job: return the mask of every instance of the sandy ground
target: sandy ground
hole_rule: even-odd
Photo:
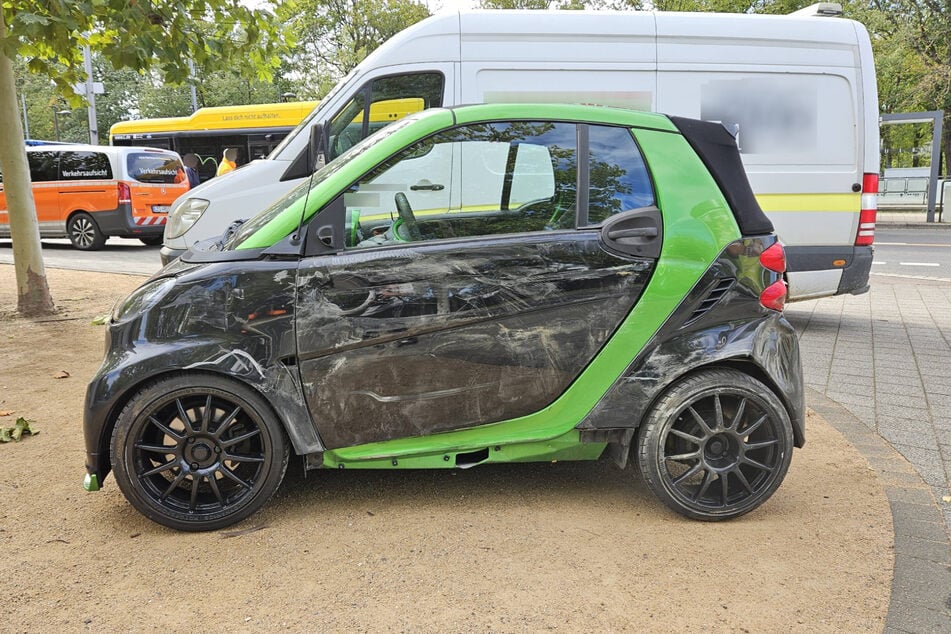
[[[605,463],[567,463],[482,467],[466,471],[401,472],[315,471],[305,476],[295,460],[280,491],[261,512],[231,530],[201,534],[177,533],[152,523],[130,508],[110,477],[101,493],[87,494],[81,488],[84,455],[81,427],[85,386],[102,359],[103,327],[89,323],[143,279],[126,276],[49,270],[50,285],[61,314],[48,320],[25,320],[14,316],[15,286],[12,266],[0,265],[0,410],[16,412],[0,419],[0,425],[11,426],[18,415],[33,420],[41,434],[0,448],[0,631],[254,631],[280,629],[295,631],[526,631],[552,630],[881,631],[887,610],[893,563],[890,511],[878,481],[859,453],[821,419],[810,414],[806,449],[796,451],[786,482],[765,506],[740,520],[712,525],[684,520],[663,508],[632,473]],[[70,378],[52,378],[65,369]]]

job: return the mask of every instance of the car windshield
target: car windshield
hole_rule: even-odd
[[[415,116],[409,116],[386,127],[355,145],[316,172],[311,177],[266,209],[243,224],[224,245],[225,250],[235,249],[256,232],[273,220],[284,214],[291,214],[303,221],[308,220],[315,211],[312,204],[307,201],[312,198],[307,194],[317,188],[352,160],[359,156],[415,120]]]

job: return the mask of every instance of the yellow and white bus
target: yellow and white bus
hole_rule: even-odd
[[[173,150],[181,155],[194,153],[199,159],[199,174],[202,181],[214,176],[225,148],[235,148],[238,152],[237,164],[242,165],[256,159],[265,157],[318,105],[317,101],[295,102],[200,108],[190,116],[133,120],[118,122],[110,130],[110,144],[118,146],[145,146]]]

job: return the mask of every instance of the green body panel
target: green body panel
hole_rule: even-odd
[[[634,134],[642,148],[655,182],[658,206],[663,212],[665,242],[655,272],[642,297],[614,335],[572,385],[553,403],[540,411],[516,419],[422,437],[405,438],[326,451],[323,459],[327,466],[399,458],[399,465],[407,464],[404,458],[415,455],[440,457],[445,453],[463,452],[488,447],[536,443],[564,436],[580,423],[643,348],[727,245],[741,236],[733,215],[714,180],[682,136],[664,131],[635,129]],[[548,110],[536,110],[536,118],[547,118]],[[488,117],[481,108],[474,120]]]
[[[563,104],[486,104],[482,105],[464,106],[453,108],[457,124],[464,124],[494,119],[559,120],[582,123],[586,122],[656,129],[671,132],[677,132],[676,128],[667,116],[654,113],[634,111],[613,108]]]
[[[499,444],[488,447],[488,457],[477,464],[556,461],[572,461],[597,460],[603,452],[607,443],[580,443],[580,433],[573,429],[559,437],[539,441],[509,444]],[[374,459],[364,459],[352,461],[340,460],[337,452],[329,451],[323,454],[323,468],[375,469],[433,469],[456,468],[455,452],[428,452]]]

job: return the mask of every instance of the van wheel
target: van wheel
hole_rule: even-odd
[[[789,466],[794,442],[791,423],[785,407],[767,386],[749,375],[731,369],[711,369],[690,376],[673,385],[659,400],[642,423],[637,444],[637,463],[647,485],[664,504],[681,514],[694,519],[712,521],[735,518],[753,510],[767,500],[781,484]]]
[[[76,249],[88,251],[98,250],[102,248],[106,241],[106,237],[100,230],[94,219],[88,213],[77,213],[70,218],[67,224],[68,237]]]
[[[139,239],[144,245],[149,246],[160,246],[163,242],[163,237],[140,237]]]
[[[256,512],[279,487],[288,465],[289,445],[283,427],[265,400],[257,393],[234,380],[212,375],[182,374],[147,385],[136,393],[119,415],[111,440],[111,458],[115,477],[121,491],[134,507],[153,521],[178,530],[195,531],[215,530],[234,524]]]

